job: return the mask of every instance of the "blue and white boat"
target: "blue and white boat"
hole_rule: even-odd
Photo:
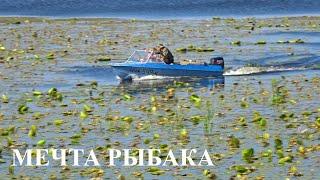
[[[140,78],[145,76],[149,76],[176,77],[218,77],[223,75],[224,67],[224,63],[223,58],[219,57],[210,59],[210,63],[196,64],[185,64],[185,65],[178,63],[167,64],[161,61],[159,57],[154,55],[153,52],[149,52],[146,50],[136,50],[128,59],[128,60],[122,63],[114,63],[110,64],[118,78],[122,80],[129,80],[135,78]]]

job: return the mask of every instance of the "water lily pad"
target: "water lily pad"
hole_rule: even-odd
[[[252,157],[253,159],[254,153],[254,149],[252,148],[248,149],[243,149],[242,152],[242,158],[248,162],[251,162]]]
[[[54,119],[54,123],[56,126],[60,126],[65,122],[63,120],[59,119],[55,120]]]
[[[187,52],[187,48],[177,48],[176,51],[179,52],[183,52],[183,53]]]
[[[29,137],[33,137],[36,136],[37,132],[37,127],[34,125],[32,125],[29,131],[28,135]]]
[[[41,141],[40,139],[37,143],[38,146],[44,146],[46,143],[46,141],[42,139]]]
[[[30,108],[25,105],[20,105],[18,108],[19,115],[20,114],[25,114],[29,109]]]
[[[235,41],[231,42],[232,45],[236,45],[240,46],[241,45],[241,41]]]
[[[266,43],[266,41],[262,40],[255,43],[257,45],[265,45]]]
[[[2,102],[5,103],[9,103],[9,98],[5,95],[3,93],[2,98]]]
[[[98,57],[97,60],[103,62],[107,61],[111,61],[111,58],[107,56],[100,56],[102,57]]]

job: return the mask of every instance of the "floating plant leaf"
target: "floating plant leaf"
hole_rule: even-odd
[[[240,140],[237,138],[233,136],[231,136],[228,140],[228,145],[232,148],[239,148],[240,146]]]
[[[249,104],[244,100],[242,100],[240,104],[241,107],[244,108],[248,108],[249,106]]]
[[[236,45],[240,46],[241,45],[241,41],[235,41],[231,42],[232,45]]]
[[[216,179],[216,175],[209,170],[208,169],[204,169],[206,170],[203,170],[203,175],[210,179]]]
[[[317,117],[315,121],[315,125],[319,128],[320,128],[320,117]]]
[[[37,127],[34,125],[32,125],[29,131],[28,135],[29,137],[33,137],[36,136],[37,132]]]
[[[244,173],[248,172],[248,169],[245,167],[241,165],[238,165],[233,168],[239,173]]]
[[[287,156],[285,157],[284,157],[280,159],[279,159],[278,163],[281,164],[285,164],[287,162],[292,162],[292,157],[291,156]]]
[[[160,138],[160,134],[156,133],[157,134],[154,134],[153,138],[155,139],[159,139]]]
[[[10,175],[14,175],[14,166],[12,165],[11,164],[8,168],[9,173]]]
[[[267,157],[271,158],[272,156],[272,150],[268,149],[268,150],[262,152],[262,157]]]
[[[262,45],[266,44],[266,41],[262,40],[259,41],[254,44],[258,45]]]
[[[38,146],[44,146],[46,142],[46,141],[42,139],[43,140],[39,140],[37,143]]]
[[[39,96],[43,94],[42,93],[41,91],[33,91],[33,95],[35,96]]]
[[[54,123],[56,126],[60,126],[65,122],[63,120],[59,119],[55,120],[54,119]]]
[[[187,48],[177,48],[176,51],[179,52],[183,52],[183,53],[187,52]]]
[[[148,173],[149,172],[153,175],[161,175],[165,173],[166,172],[162,170],[157,167],[151,167],[148,169]]]
[[[261,118],[259,122],[259,126],[261,127],[265,127],[267,124],[267,122],[265,118]]]
[[[182,129],[180,132],[180,137],[181,139],[185,139],[189,137],[189,133],[188,132],[186,129]]]
[[[195,115],[197,116],[193,116],[190,118],[191,120],[194,124],[198,124],[200,121],[204,120],[204,117],[203,117],[199,115]]]
[[[88,117],[88,113],[85,111],[81,111],[80,114],[80,118],[82,119],[86,119]]]
[[[7,146],[9,147],[13,145],[14,144],[13,140],[9,137],[5,138],[7,139]]]
[[[2,102],[5,103],[9,103],[9,98],[5,95],[3,93],[2,98]]]
[[[300,44],[298,43],[303,43],[305,42],[301,39],[295,39],[293,40],[289,40],[289,43],[295,43]]]
[[[84,111],[87,112],[92,112],[93,111],[91,106],[84,104],[83,107]]]
[[[197,103],[201,102],[201,98],[197,95],[196,94],[192,94],[190,97],[190,100],[195,103]]]
[[[277,149],[282,149],[282,140],[281,139],[277,137],[278,138],[275,138],[274,142],[276,150]]]
[[[127,116],[123,117],[120,119],[126,122],[131,123],[132,122],[134,118],[131,116]]]
[[[76,134],[70,137],[72,144],[78,144],[80,140],[82,137],[82,135],[80,134]]]
[[[97,61],[105,62],[106,61],[111,61],[111,58],[107,56],[101,56],[97,58]]]
[[[28,110],[30,108],[25,105],[20,105],[18,108],[19,115],[20,114],[25,114]]]
[[[129,101],[133,100],[133,96],[129,95],[130,94],[125,94],[124,96],[123,94],[123,98],[125,101]]]
[[[46,57],[47,59],[52,60],[50,59],[55,59],[55,54],[53,53],[48,53]]]
[[[48,95],[51,96],[51,97],[56,96],[57,91],[58,92],[57,88],[50,88],[48,91]]]
[[[252,148],[248,149],[246,149],[242,150],[242,158],[248,162],[250,162],[254,155],[254,149]]]

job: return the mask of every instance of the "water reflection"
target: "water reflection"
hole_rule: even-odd
[[[119,81],[119,83],[118,87],[122,88],[126,88],[132,90],[136,89],[137,90],[142,91],[140,90],[156,89],[154,88],[159,89],[166,88],[172,86],[182,86],[187,85],[194,88],[204,88],[212,89],[218,86],[219,87],[224,87],[225,79],[222,75],[222,77],[200,78],[192,78],[188,77],[174,78],[161,79],[143,80],[123,81]]]

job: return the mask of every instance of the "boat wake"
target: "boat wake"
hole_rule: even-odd
[[[296,71],[305,70],[308,68],[302,67],[275,67],[272,66],[268,67],[243,67],[236,69],[232,69],[227,71],[222,75],[227,76],[235,76],[248,75],[252,75],[268,73],[282,72],[289,71]]]
[[[137,81],[153,80],[159,80],[172,79],[176,79],[177,77],[159,76],[155,75],[148,75],[146,76],[138,77],[137,75],[136,77],[134,76],[133,75],[132,80]]]

